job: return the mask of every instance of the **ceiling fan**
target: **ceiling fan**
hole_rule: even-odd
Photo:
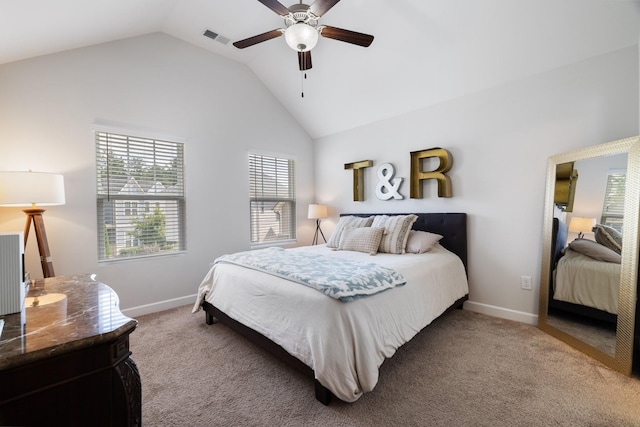
[[[277,0],[257,0],[261,3],[282,17],[285,23],[285,28],[276,29],[242,40],[232,43],[235,47],[242,49],[284,35],[288,45],[298,53],[299,67],[301,71],[312,69],[310,50],[318,43],[319,35],[325,37],[365,47],[369,46],[375,37],[370,35],[325,25],[318,25],[319,19],[336,4],[341,0],[316,0],[310,5],[303,4],[302,1],[287,8]]]

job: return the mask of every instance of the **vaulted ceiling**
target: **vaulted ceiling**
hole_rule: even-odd
[[[313,67],[304,79],[298,68],[297,55],[281,37],[241,50],[233,46],[231,42],[285,26],[282,18],[256,0],[0,0],[0,64],[51,53],[154,32],[162,32],[247,65],[314,139],[497,86],[618,49],[638,44],[640,29],[640,1],[612,0],[341,0],[320,19],[319,23],[375,35],[372,45],[366,48],[322,37],[312,52]],[[202,36],[207,29],[232,41],[227,44]],[[282,0],[287,7],[295,2]]]

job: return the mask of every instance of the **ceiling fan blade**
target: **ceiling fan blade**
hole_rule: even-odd
[[[319,29],[320,34],[324,37],[333,39],[361,46],[366,47],[370,46],[374,38],[374,36],[352,31],[329,26],[320,26]]]
[[[310,6],[309,10],[318,17],[322,16],[336,4],[341,0],[317,0]]]
[[[289,9],[276,0],[257,0],[261,3],[276,13],[281,16],[285,16],[289,14],[290,13]]]
[[[234,42],[233,45],[239,49],[243,49],[254,45],[271,39],[276,38],[282,35],[284,31],[281,29],[276,29],[242,40]]]
[[[312,68],[311,55],[311,51],[307,51],[305,52],[298,52],[298,56],[299,68],[302,71],[304,71]]]

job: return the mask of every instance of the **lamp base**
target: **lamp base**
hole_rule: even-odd
[[[312,245],[315,245],[319,243],[318,238],[319,238],[319,234],[321,235],[325,243],[326,243],[326,239],[320,227],[320,219],[316,219],[316,228],[314,237]]]
[[[26,247],[31,224],[33,222],[35,230],[36,236],[44,278],[54,277],[55,275],[47,238],[42,214],[46,210],[38,208],[31,208],[22,210],[27,215],[24,232],[24,245]]]

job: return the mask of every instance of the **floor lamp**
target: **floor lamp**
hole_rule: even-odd
[[[326,239],[320,227],[320,223],[321,219],[328,217],[328,211],[326,205],[316,204],[310,204],[308,210],[308,219],[316,219],[316,228],[314,237],[312,245],[318,244],[319,233],[326,244]]]
[[[44,278],[55,276],[42,214],[46,211],[41,207],[65,204],[64,180],[62,175],[29,171],[27,172],[0,172],[0,206],[13,207],[30,207],[23,210],[27,216],[24,231],[24,244],[26,249],[28,237],[32,223],[33,223],[37,241]]]

